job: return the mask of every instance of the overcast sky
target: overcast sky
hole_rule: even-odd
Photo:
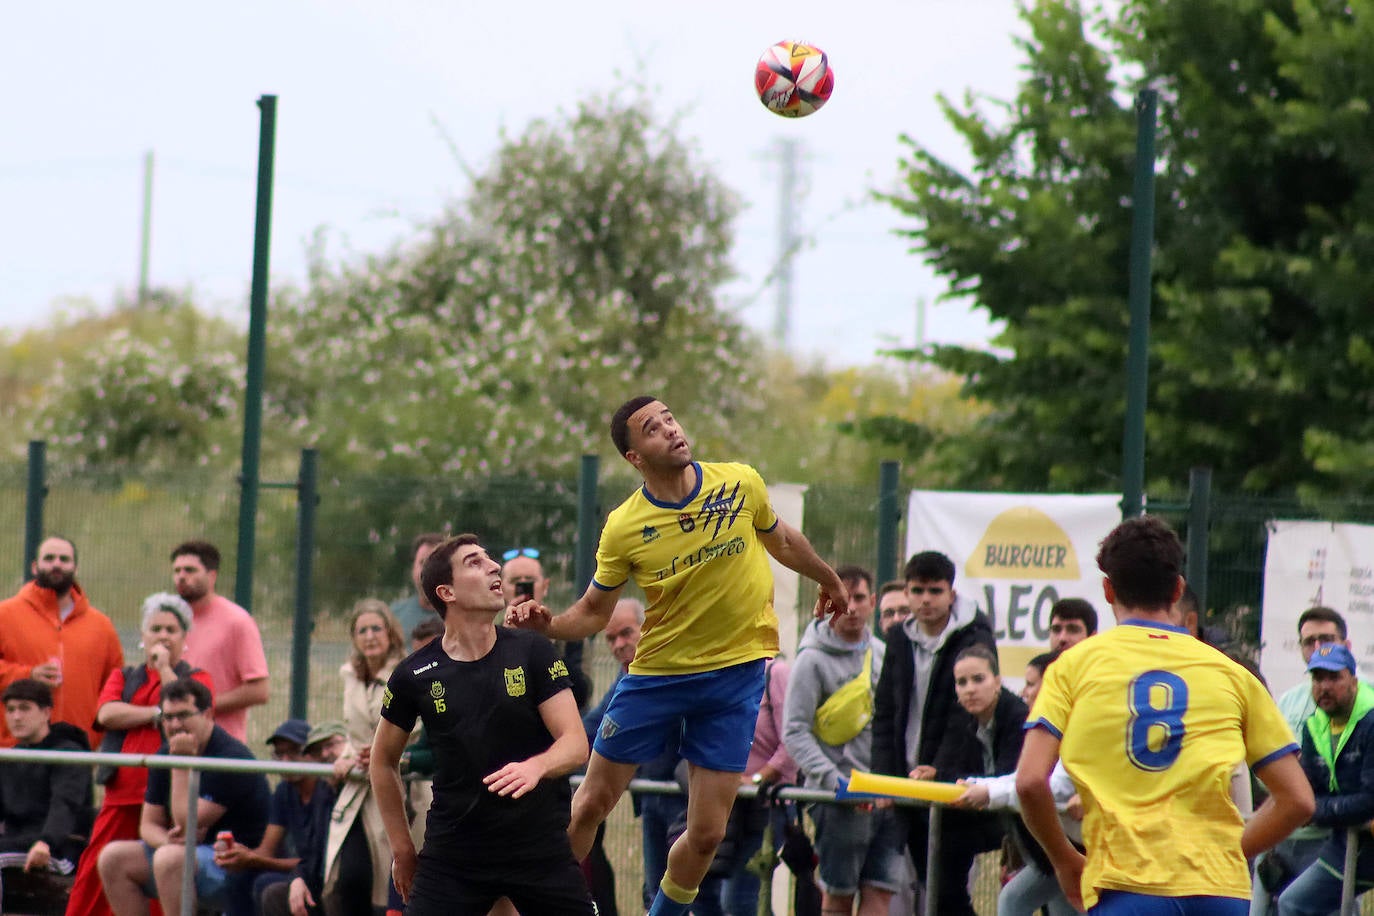
[[[279,96],[272,262],[273,280],[303,280],[306,247],[317,229],[326,229],[332,254],[382,251],[467,188],[442,133],[449,134],[466,162],[481,170],[505,132],[516,135],[533,119],[572,110],[579,99],[633,79],[654,88],[666,112],[685,112],[678,131],[748,204],[737,226],[736,264],[744,278],[727,290],[727,302],[762,332],[774,327],[776,295],[760,286],[778,258],[779,143],[793,137],[803,153],[797,230],[810,241],[797,265],[790,346],[799,354],[824,356],[834,365],[870,362],[879,348],[913,343],[917,300],[928,300],[927,340],[980,343],[992,333],[985,319],[960,304],[935,304],[941,285],[892,232],[901,225],[895,210],[866,201],[868,189],[893,186],[906,132],[960,165],[968,158],[937,111],[936,92],[1011,98],[1020,71],[1012,36],[1024,31],[1009,0],[795,0],[787,4],[718,2],[667,4],[630,0],[563,2],[280,0],[219,4],[78,2],[13,6],[0,39],[0,74],[7,89],[0,167],[0,326],[37,324],[64,299],[89,299],[102,306],[136,287],[143,157],[156,153],[151,264],[152,283],[191,290],[200,302],[245,322],[252,247],[260,94]],[[836,76],[831,103],[812,117],[791,122],[765,111],[752,91],[753,63],[768,43],[801,37],[826,49]]]

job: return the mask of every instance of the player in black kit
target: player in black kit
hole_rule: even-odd
[[[492,615],[504,609],[499,566],[471,535],[460,535],[439,545],[425,562],[420,578],[424,594],[445,620],[445,633],[396,666],[384,695],[382,715],[372,748],[370,777],[393,850],[393,878],[411,916],[484,916],[500,896],[508,896],[522,913],[556,916],[593,916],[597,912],[566,835],[570,797],[564,775],[587,763],[588,745],[571,690],[570,675],[552,643],[540,635],[495,626]],[[417,857],[404,810],[398,764],[417,716],[423,720],[435,753],[434,794],[422,852]]]

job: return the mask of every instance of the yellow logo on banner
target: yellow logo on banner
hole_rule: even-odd
[[[1043,511],[1029,506],[1022,506],[1006,510],[998,515],[989,523],[973,553],[964,564],[963,574],[970,578],[997,578],[1075,580],[1080,576],[1078,563],[1072,542],[1062,527]]]

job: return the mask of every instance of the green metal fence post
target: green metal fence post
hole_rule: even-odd
[[[25,533],[23,564],[23,582],[33,579],[32,562],[36,557],[43,534],[45,499],[47,494],[46,477],[46,442],[42,440],[31,440],[28,444]]]
[[[301,451],[298,481],[298,519],[296,543],[296,592],[292,640],[292,670],[289,714],[294,718],[307,719],[309,692],[310,644],[313,627],[312,602],[312,583],[316,509],[319,500],[317,482],[318,450],[306,448]]]
[[[276,110],[276,95],[264,95],[257,101],[261,112],[254,250],[250,296],[250,309],[241,469],[241,487],[235,586],[235,602],[251,611],[259,478],[259,462],[261,439],[263,378],[265,373],[265,353]]]
[[[577,530],[574,560],[575,596],[580,597],[588,587],[595,572],[595,555],[598,538],[597,524],[599,520],[597,505],[597,493],[599,470],[599,459],[597,455],[582,455],[578,487]],[[570,667],[581,667],[583,653],[583,642],[580,640],[566,644],[565,658]]]
[[[589,586],[595,571],[595,554],[598,538],[597,492],[599,472],[599,457],[593,454],[582,456],[578,488],[577,537],[575,552],[575,589],[578,596]]]
[[[1122,516],[1126,519],[1140,515],[1144,506],[1145,418],[1147,399],[1149,328],[1151,288],[1151,261],[1154,227],[1154,183],[1157,92],[1146,88],[1136,98],[1137,136],[1132,197],[1132,224],[1129,271],[1129,302],[1130,316],[1127,367],[1126,413],[1123,439]]]
[[[1211,492],[1211,469],[1207,467],[1190,468],[1189,481],[1188,529],[1187,544],[1186,579],[1198,598],[1200,614],[1207,610],[1208,579],[1208,551]]]
[[[898,529],[903,512],[898,491],[900,462],[888,460],[880,463],[879,485],[876,575],[876,582],[879,586],[896,578],[899,548],[898,541]]]

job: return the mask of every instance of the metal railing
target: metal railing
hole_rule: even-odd
[[[332,765],[326,764],[153,754],[133,754],[0,748],[0,763],[13,762],[95,766],[103,764],[154,769],[184,769],[188,771],[188,806],[185,831],[187,839],[183,866],[181,916],[194,916],[196,909],[195,878],[198,865],[195,838],[197,830],[199,784],[201,772],[225,772],[330,777],[335,774]],[[924,913],[928,916],[936,916],[940,844],[943,803],[899,797],[890,799],[897,807],[927,807],[929,819]],[[1356,866],[1360,828],[1348,829],[1340,916],[1353,916],[1356,912]],[[776,798],[787,801],[853,805],[871,803],[871,798],[858,797],[837,799],[833,792],[801,787],[786,787],[776,790]],[[675,782],[633,779],[628,787],[631,794],[682,794],[682,788]],[[741,785],[738,798],[756,798],[760,789],[752,785]],[[580,784],[583,776],[575,775],[569,778],[574,785]]]

